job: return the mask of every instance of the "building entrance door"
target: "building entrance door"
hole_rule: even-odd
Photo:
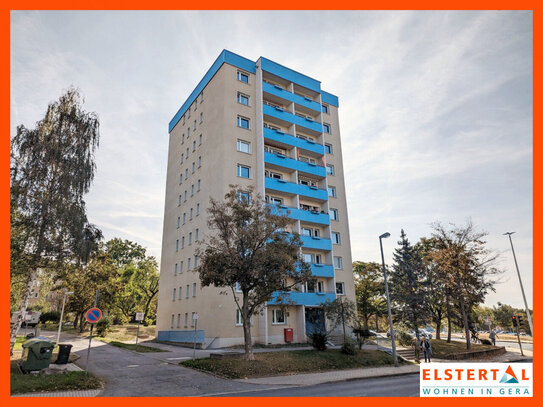
[[[325,332],[325,319],[323,310],[320,308],[305,308],[305,321],[306,335],[310,335],[316,332]]]

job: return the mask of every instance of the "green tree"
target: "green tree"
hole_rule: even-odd
[[[93,255],[88,263],[79,265],[74,264],[65,266],[58,274],[59,285],[55,289],[71,291],[75,294],[70,295],[66,305],[66,311],[75,313],[74,326],[75,328],[79,327],[79,331],[83,332],[86,323],[84,317],[85,313],[89,308],[93,307],[97,290],[99,290],[99,297],[98,306],[104,311],[111,310],[115,304],[116,296],[121,288],[118,278],[118,269],[109,255],[105,251],[101,250]]]
[[[438,222],[433,225],[434,232],[432,236],[436,242],[436,249],[431,256],[445,277],[443,282],[446,286],[448,291],[452,294],[450,300],[459,323],[464,329],[466,340],[466,349],[471,349],[470,333],[475,329],[471,318],[471,311],[473,307],[484,302],[484,298],[489,291],[494,291],[494,282],[491,277],[500,272],[495,265],[498,255],[486,248],[484,238],[488,234],[476,230],[472,222],[468,221],[466,226],[460,227],[453,225],[447,229]]]
[[[362,319],[364,328],[368,329],[369,321],[371,317],[375,315],[378,318],[380,304],[383,302],[384,286],[381,267],[378,263],[372,262],[367,263],[358,261],[353,263],[353,268],[355,288],[356,302],[358,314]]]
[[[408,327],[416,332],[417,338],[420,325],[427,322],[429,318],[427,283],[425,279],[424,267],[422,257],[420,251],[411,245],[403,229],[401,229],[401,239],[398,243],[399,247],[394,251],[394,263],[390,275],[390,279],[389,288],[391,301],[394,305],[397,317]]]
[[[242,317],[246,359],[253,360],[252,343],[250,329],[251,316],[258,312],[268,301],[272,300],[273,294],[278,291],[283,293],[300,284],[312,279],[309,265],[299,258],[300,248],[302,244],[298,233],[286,234],[285,229],[294,222],[288,216],[275,214],[271,208],[265,204],[261,196],[255,193],[252,187],[246,189],[246,194],[241,194],[239,187],[233,185],[223,201],[210,199],[208,223],[210,230],[215,233],[197,249],[197,256],[201,261],[196,270],[199,274],[202,286],[229,287]],[[241,292],[241,300],[236,294],[236,285]]]
[[[498,302],[496,306],[493,307],[492,311],[492,315],[494,324],[503,328],[504,329],[508,329],[512,328],[512,316],[515,315],[515,311],[513,307],[509,305]]]
[[[96,114],[85,112],[82,108],[82,99],[78,91],[72,88],[65,92],[59,100],[50,104],[44,117],[33,130],[19,124],[16,135],[11,139],[10,171],[11,197],[11,230],[15,233],[17,241],[16,247],[12,249],[12,256],[19,257],[10,272],[25,282],[26,288],[20,298],[20,317],[11,330],[11,351],[28,304],[28,300],[38,269],[48,269],[59,266],[67,260],[83,263],[87,261],[102,233],[88,222],[83,197],[89,190],[95,171],[94,154],[99,138],[99,123]]]
[[[357,315],[355,303],[344,296],[339,296],[333,300],[328,300],[321,305],[326,318],[332,323],[328,330],[330,332],[339,326],[342,326],[343,336],[343,343],[345,344],[347,340],[346,331],[347,326],[351,326],[353,322],[355,322]]]

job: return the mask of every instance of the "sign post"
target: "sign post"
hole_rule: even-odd
[[[142,312],[137,312],[135,318],[138,323],[137,329],[136,344],[136,352],[138,348],[138,343],[139,333],[140,323],[144,318],[144,313]]]
[[[194,334],[193,353],[193,359],[195,359],[196,340],[197,328],[197,324],[199,316],[198,313],[195,312],[192,317],[192,318],[194,322]]]
[[[85,372],[86,377],[88,374],[88,368],[90,353],[92,337],[94,324],[98,322],[102,317],[102,311],[96,307],[98,301],[99,295],[99,290],[97,290],[95,299],[94,303],[94,307],[88,310],[85,315],[86,320],[91,324],[88,348]]]

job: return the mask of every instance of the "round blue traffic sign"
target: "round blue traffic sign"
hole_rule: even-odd
[[[85,317],[88,322],[92,324],[97,323],[102,317],[102,311],[98,308],[91,308],[86,312]]]

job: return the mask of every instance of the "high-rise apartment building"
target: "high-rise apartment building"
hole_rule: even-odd
[[[252,336],[257,343],[284,343],[286,327],[293,329],[293,342],[304,342],[317,325],[325,323],[319,304],[342,294],[354,301],[354,287],[338,114],[338,98],[322,90],[320,82],[263,57],[254,62],[224,49],[169,124],[169,149],[157,320],[158,340],[177,342],[198,342],[207,347],[221,347],[244,343],[240,316],[231,293],[224,296],[225,288],[200,287],[199,276],[194,271],[199,259],[195,256],[196,243],[210,233],[207,227],[207,211],[210,197],[222,200],[232,183],[242,188],[251,185],[272,205],[286,212],[295,220],[292,228],[303,236],[302,252],[318,281],[313,285],[307,285],[287,295],[291,303],[285,308],[271,302],[252,322]]]

